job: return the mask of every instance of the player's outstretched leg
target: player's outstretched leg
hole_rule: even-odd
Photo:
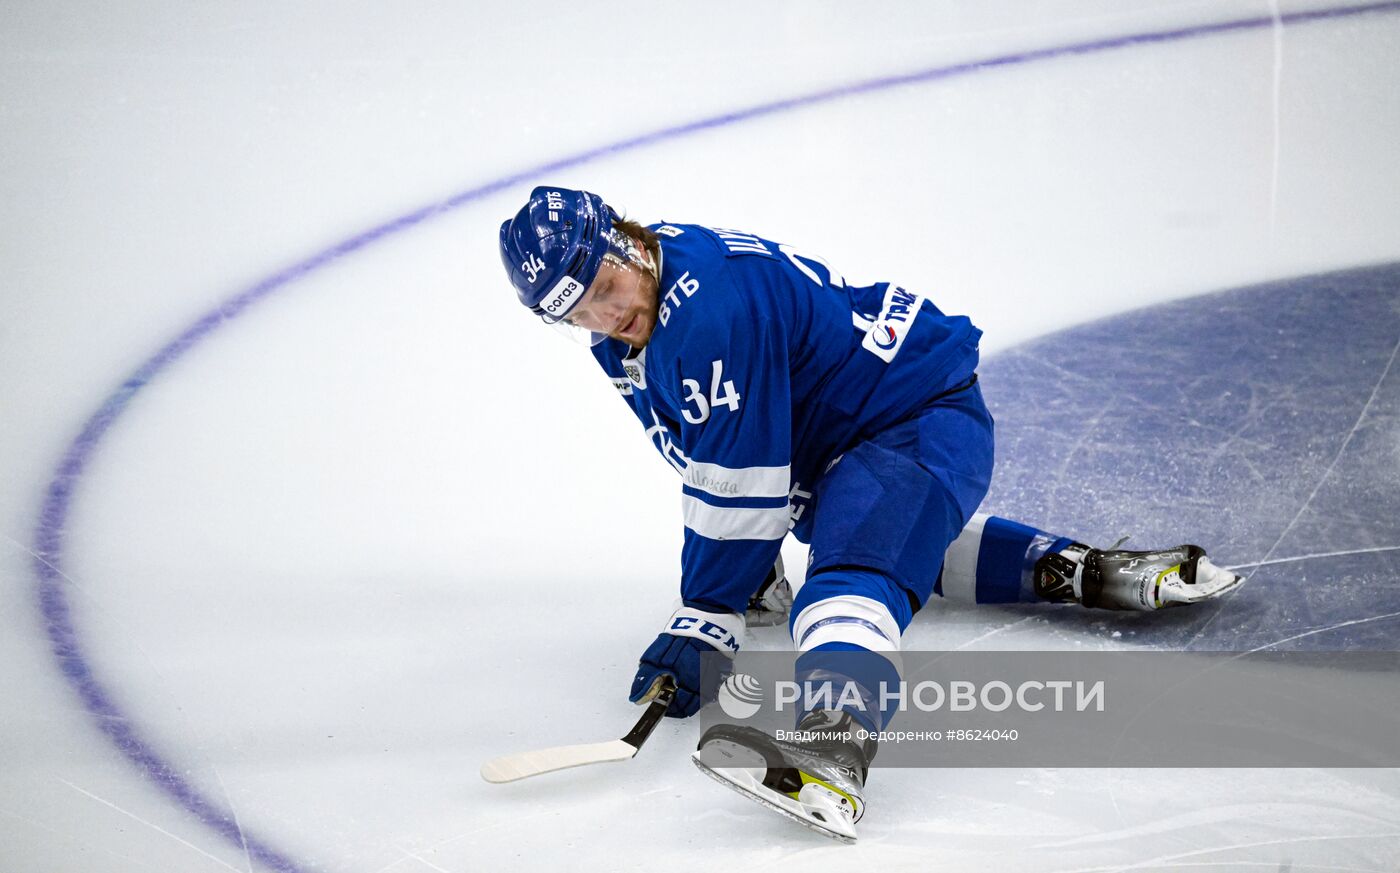
[[[948,548],[937,591],[947,598],[980,603],[1036,602],[1074,602],[1089,607],[1148,611],[1220,597],[1241,583],[1244,577],[1212,564],[1201,547],[1189,544],[1153,551],[1098,549],[1003,518],[977,513]]]

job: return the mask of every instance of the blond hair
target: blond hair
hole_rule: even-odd
[[[623,217],[615,217],[613,221],[613,227],[641,242],[650,255],[654,263],[659,263],[660,245],[657,235],[644,226],[637,222]]]

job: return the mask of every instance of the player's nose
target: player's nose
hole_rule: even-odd
[[[613,330],[622,325],[622,320],[628,310],[628,301],[609,300],[601,312],[600,317],[604,324],[606,324],[609,331]]]

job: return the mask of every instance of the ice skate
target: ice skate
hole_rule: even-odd
[[[730,788],[823,835],[851,844],[858,838],[854,826],[864,812],[863,787],[876,746],[875,739],[856,739],[856,733],[862,726],[846,713],[818,710],[806,715],[796,729],[803,742],[779,740],[755,728],[724,724],[707,729],[692,757],[700,770]]]
[[[1218,597],[1238,586],[1245,577],[1213,565],[1201,547],[1188,544],[1157,551],[1101,550],[1075,543],[1058,553],[1047,554],[1035,564],[1035,593],[1047,600],[1077,602],[1087,607],[1122,610],[1150,611],[1189,604]]]

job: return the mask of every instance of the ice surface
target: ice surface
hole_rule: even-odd
[[[1066,330],[999,354],[983,368],[984,389],[997,419],[1000,463],[986,507],[1100,544],[1130,533],[1139,548],[1169,547],[1186,536],[1206,547],[1216,560],[1250,576],[1250,582],[1221,603],[1128,622],[1136,644],[1163,648],[1244,651],[1258,647],[1386,650],[1400,639],[1400,465],[1396,464],[1400,433],[1395,407],[1400,400],[1400,266],[1390,264],[1195,297]],[[1122,623],[1080,610],[1060,627],[1123,629]]]
[[[536,181],[591,187],[638,217],[743,226],[821,253],[849,275],[900,278],[986,329],[984,387],[998,417],[1000,466],[989,505],[1010,515],[1100,541],[1130,532],[1139,544],[1195,539],[1254,578],[1225,604],[1163,616],[1118,616],[1063,609],[931,607],[906,635],[911,649],[1387,647],[1396,642],[1398,270],[1400,255],[1399,13],[1299,18],[1329,4],[1064,2],[1051,6],[961,1],[871,12],[858,4],[709,4],[632,14],[575,4],[536,4],[528,14],[461,4],[142,5],[8,3],[0,14],[0,276],[0,505],[5,531],[0,618],[0,865],[17,870],[233,870],[764,869],[827,864],[893,870],[1394,869],[1400,865],[1400,780],[1392,770],[938,770],[878,772],[858,847],[833,846],[713,787],[686,762],[695,726],[666,722],[635,760],[497,787],[476,778],[482,760],[515,749],[616,738],[636,719],[624,696],[636,657],[670,607],[680,529],[674,479],[579,351],[535,330],[499,276],[495,228]],[[912,72],[923,76],[682,133],[677,125]],[[1247,19],[1260,25],[1166,42],[1118,39]],[[673,133],[541,173],[532,169],[668,128]],[[434,203],[439,206],[358,247],[334,247]],[[206,330],[177,355],[161,350],[207,315]],[[267,293],[244,310],[223,304],[260,286]],[[782,646],[775,629],[756,632],[754,646]],[[1089,53],[1031,54],[1077,44]]]

